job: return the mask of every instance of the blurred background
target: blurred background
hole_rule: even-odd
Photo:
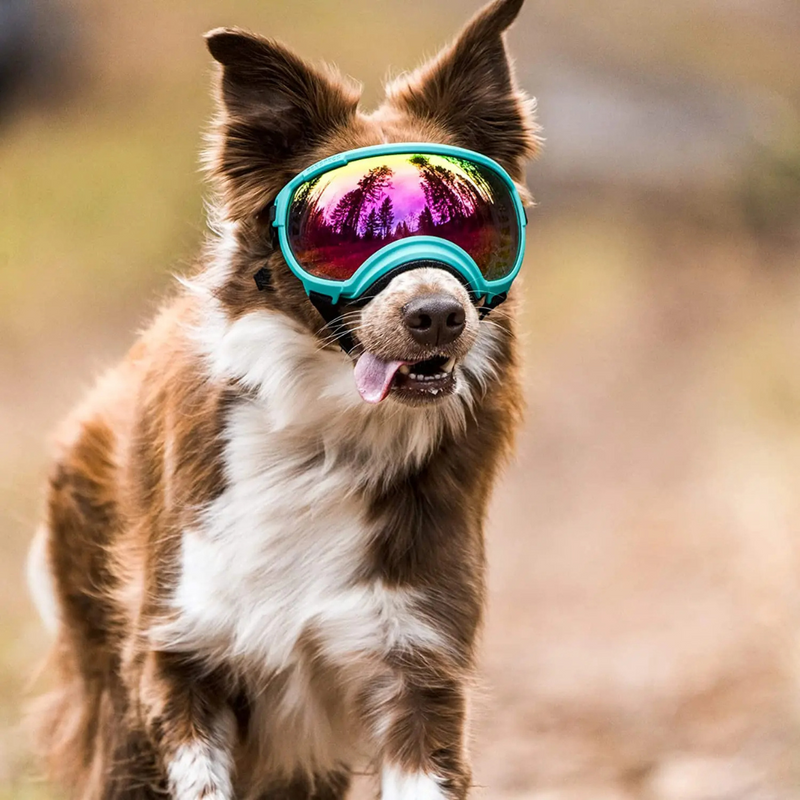
[[[490,520],[491,600],[474,748],[480,797],[549,800],[690,800],[800,798],[800,3],[788,0],[530,0],[509,37],[521,84],[537,97],[547,145],[528,175],[535,197],[524,283],[528,416],[516,459],[496,495]],[[216,25],[238,24],[284,40],[306,56],[331,61],[364,82],[366,106],[378,102],[383,78],[434,53],[478,6],[477,0],[169,0],[0,0],[0,799],[53,800],[59,796],[37,781],[18,722],[26,685],[47,645],[23,584],[23,558],[40,510],[50,431],[100,369],[120,358],[177,273],[188,269],[204,231],[198,153],[209,112],[211,63],[200,34]]]

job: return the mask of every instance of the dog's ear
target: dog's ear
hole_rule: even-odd
[[[326,134],[353,118],[358,102],[358,90],[343,80],[331,69],[315,68],[277,42],[235,28],[219,28],[206,33],[207,46],[214,59],[222,65],[219,93],[220,113],[208,158],[211,173],[221,182],[228,212],[234,218],[258,213],[284,183],[294,161],[310,151]]]
[[[454,42],[431,61],[410,75],[401,77],[387,88],[389,103],[398,109],[438,123],[454,137],[459,144],[487,155],[498,161],[516,178],[521,178],[523,159],[534,154],[538,145],[537,128],[533,120],[534,102],[516,87],[511,63],[506,52],[503,34],[516,17],[524,0],[495,0],[477,13],[468,23]]]

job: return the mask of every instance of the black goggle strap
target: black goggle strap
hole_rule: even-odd
[[[343,321],[338,305],[333,303],[331,297],[312,291],[309,294],[309,299],[325,321],[328,328],[344,352],[350,355],[356,344],[354,338]]]
[[[485,319],[489,314],[493,310],[507,299],[507,292],[503,292],[495,296],[491,301],[486,301],[482,306],[476,307],[481,320]]]

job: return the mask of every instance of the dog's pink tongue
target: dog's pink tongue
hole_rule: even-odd
[[[398,369],[405,362],[401,361],[385,361],[370,352],[364,352],[358,359],[354,370],[356,385],[361,396],[366,402],[376,404],[382,401],[388,395],[392,381]]]

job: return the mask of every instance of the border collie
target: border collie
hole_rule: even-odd
[[[359,110],[357,89],[331,69],[312,66],[277,42],[235,28],[210,31],[205,41],[219,68],[219,109],[206,161],[216,196],[200,265],[119,364],[104,375],[63,426],[48,483],[45,518],[31,549],[28,574],[37,605],[55,640],[50,665],[55,685],[32,712],[53,776],[78,800],[255,800],[271,798],[334,800],[347,794],[351,771],[367,763],[379,773],[383,800],[460,800],[469,792],[468,716],[485,592],[484,524],[493,483],[512,443],[521,408],[512,298],[485,319],[463,285],[446,270],[427,267],[398,273],[366,303],[348,310],[339,321],[356,346],[345,351],[276,246],[268,210],[278,191],[304,168],[337,153],[383,143],[425,142],[469,148],[498,162],[523,190],[524,162],[538,148],[532,101],[517,89],[503,39],[523,0],[494,0],[433,61],[389,84],[383,104],[371,114]],[[432,358],[410,333],[403,308],[429,294],[446,295],[461,308],[457,334]],[[366,403],[353,369],[363,352],[411,366],[391,374],[385,401]],[[441,392],[429,390],[424,360],[433,362]]]

